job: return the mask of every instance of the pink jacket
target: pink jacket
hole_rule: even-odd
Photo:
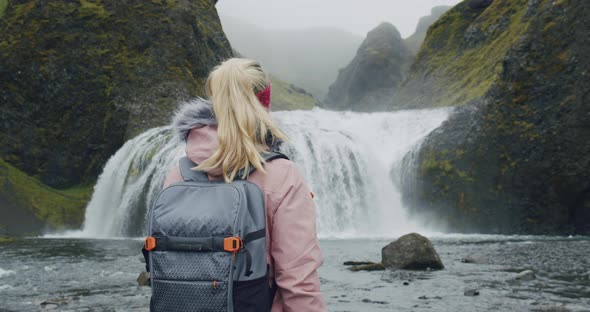
[[[249,177],[248,181],[255,183],[263,192],[265,196],[267,215],[266,221],[267,241],[267,261],[270,266],[271,275],[279,287],[273,303],[272,312],[309,311],[328,311],[320,290],[317,268],[324,262],[316,232],[315,206],[308,188],[293,162],[282,159],[277,159],[266,164],[265,169],[267,174],[255,170]],[[187,156],[196,163],[200,163],[211,156],[216,150],[218,146],[216,125],[201,125],[188,131],[186,150]],[[169,172],[164,183],[164,187],[183,180],[178,165]],[[209,172],[211,180],[220,179],[219,172]]]

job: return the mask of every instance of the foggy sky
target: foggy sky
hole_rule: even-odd
[[[432,7],[440,5],[455,5],[462,0],[219,0],[217,7],[220,16],[230,16],[239,18],[252,24],[272,29],[294,29],[318,26],[327,26],[346,30],[364,36],[381,22],[388,21],[396,26],[404,38],[413,33],[420,17],[429,15]]]

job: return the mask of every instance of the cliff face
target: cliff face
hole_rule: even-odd
[[[177,102],[204,94],[202,88],[209,69],[231,55],[231,49],[222,29],[212,0],[159,0],[147,1],[131,0],[113,1],[91,0],[66,1],[28,0],[0,0],[0,163],[0,197],[2,221],[0,227],[15,233],[31,233],[46,228],[80,225],[91,188],[106,161],[129,138],[148,128],[167,124]]]
[[[429,32],[425,51],[419,52],[422,59],[441,60],[453,53],[456,64],[452,65],[435,63],[430,68],[419,62],[414,68],[417,72],[439,73],[456,68],[477,50],[481,56],[475,66],[449,80],[451,86],[458,82],[458,76],[464,76],[465,87],[460,98],[468,99],[480,93],[469,89],[470,84],[484,81],[495,78],[483,96],[458,109],[441,127],[429,135],[418,151],[405,157],[409,169],[404,179],[404,199],[415,214],[423,214],[442,221],[453,231],[498,233],[569,234],[590,234],[590,115],[588,111],[590,100],[588,83],[590,62],[587,58],[589,48],[590,3],[582,0],[532,0],[524,2],[496,0],[487,7],[473,9],[467,6],[475,1],[465,1],[442,18]],[[442,25],[472,25],[458,28],[456,33],[446,33],[438,28]],[[471,45],[452,53],[447,47],[454,41]],[[490,62],[492,50],[495,58],[502,56],[500,61]],[[442,49],[439,53],[427,48],[438,46]],[[500,34],[495,34],[494,27],[505,30]],[[445,98],[440,91],[433,98]],[[510,45],[500,51],[500,43]],[[491,44],[489,36],[497,38]],[[497,15],[508,11],[509,15]]]
[[[406,46],[397,29],[389,23],[383,23],[369,33],[359,49],[355,57],[350,64],[339,72],[337,80],[330,87],[329,92],[325,99],[325,107],[332,109],[341,110],[372,111],[385,110],[389,109],[390,98],[395,94],[399,85],[402,81],[408,65],[412,58],[412,54]]]
[[[431,9],[431,15],[422,17],[419,21],[416,29],[414,33],[409,37],[404,40],[406,44],[413,54],[417,54],[426,36],[427,32],[431,25],[435,23],[445,12],[452,8],[451,6],[437,6]]]
[[[94,181],[108,158],[129,138],[148,128],[167,123],[177,101],[203,94],[202,85],[211,67],[231,55],[231,49],[222,31],[213,0],[198,0],[141,1],[135,0],[111,1],[90,0],[68,1],[8,1],[0,21],[0,157],[29,175],[37,177],[47,185],[60,188]]]
[[[531,26],[531,13],[538,5],[538,1],[480,0],[465,0],[441,16],[429,29],[425,40],[410,70],[408,77],[401,87],[399,92],[393,103],[393,108],[418,108],[440,106],[462,105],[472,100],[482,97],[502,71],[502,63],[508,51],[517,44]]]

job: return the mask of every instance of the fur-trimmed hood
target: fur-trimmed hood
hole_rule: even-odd
[[[198,98],[196,99],[182,104],[176,112],[173,119],[172,124],[175,130],[177,136],[181,141],[186,142],[191,129],[206,126],[216,125],[217,124],[211,103],[203,98]]]
[[[199,128],[206,126],[216,126],[217,124],[211,102],[201,98],[197,98],[181,105],[175,114],[172,123],[175,132],[179,140],[186,143],[192,129]],[[269,136],[267,138],[267,144],[271,151],[279,151],[283,141]]]

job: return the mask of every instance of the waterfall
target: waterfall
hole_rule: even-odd
[[[389,237],[417,229],[417,225],[408,221],[401,203],[400,192],[392,177],[399,171],[399,164],[404,155],[427,134],[438,126],[447,118],[448,109],[418,110],[378,113],[337,112],[315,109],[311,111],[278,112],[273,114],[289,137],[289,143],[283,150],[296,164],[316,196],[318,230],[320,237]],[[85,222],[82,230],[68,235],[86,237],[111,237],[142,236],[148,207],[152,204],[161,187],[167,171],[183,155],[184,145],[175,141],[170,127],[161,127],[148,130],[125,144],[107,163],[95,187],[93,196],[86,209]]]

